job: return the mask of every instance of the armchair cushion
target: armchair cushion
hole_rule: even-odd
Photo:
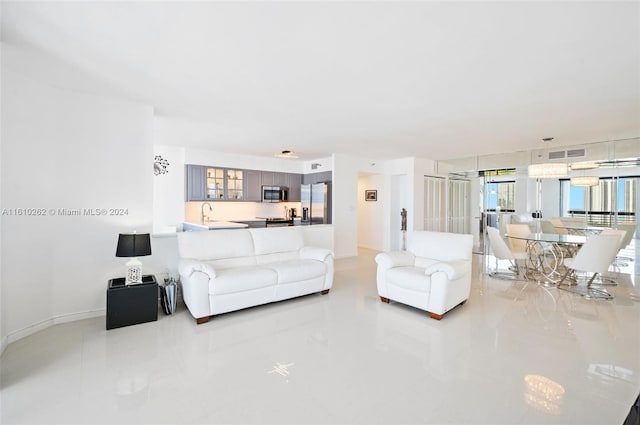
[[[378,254],[375,258],[376,263],[383,267],[388,268],[394,267],[411,266],[415,265],[415,256],[413,253],[406,251],[391,251],[393,252],[382,253]]]
[[[389,283],[410,290],[420,292],[429,292],[431,285],[431,279],[425,275],[424,269],[411,266],[406,266],[404,267],[394,267],[387,272],[387,278]]]
[[[468,271],[468,261],[464,260],[457,260],[459,261],[439,262],[435,263],[425,269],[425,275],[431,275],[437,272],[444,272],[449,280],[454,280],[465,275]]]

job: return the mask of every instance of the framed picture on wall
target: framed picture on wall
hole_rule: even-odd
[[[368,201],[377,201],[377,190],[365,190],[365,200]]]

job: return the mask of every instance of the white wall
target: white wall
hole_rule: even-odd
[[[388,221],[384,219],[387,215],[384,207],[389,204],[388,190],[386,190],[385,177],[379,174],[361,174],[358,179],[358,224],[358,246],[370,249],[381,251],[385,250],[385,234],[388,234]],[[365,190],[376,190],[378,201],[366,201],[365,196]]]
[[[332,217],[334,228],[334,253],[336,258],[350,257],[357,256],[358,231],[357,218],[358,188],[358,167],[354,166],[354,162],[357,164],[360,160],[344,154],[337,154],[333,156],[332,209]]]
[[[0,220],[0,354],[1,356],[7,345],[7,332],[5,326],[6,309],[5,300],[3,295],[4,289],[3,281],[2,262],[3,254],[2,245],[2,226]],[[2,142],[3,138],[0,129],[0,178],[2,175]],[[2,192],[2,186],[0,181],[0,213],[4,207]],[[2,115],[2,103],[0,100],[0,118]],[[1,221],[1,214],[0,219]]]
[[[304,162],[296,159],[270,158],[219,152],[203,149],[185,148],[184,164],[209,165],[224,167],[283,172],[298,173],[304,173]],[[326,172],[326,168],[320,170]]]
[[[166,232],[169,227],[175,228],[180,226],[184,219],[185,179],[185,170],[184,163],[185,149],[181,147],[158,145],[153,145],[154,155],[159,155],[170,163],[167,167],[167,173],[154,176],[153,181],[153,231],[156,233]]]
[[[2,74],[2,120],[1,193],[3,209],[32,208],[44,215],[3,215],[2,220],[2,267],[1,271],[3,328],[9,342],[54,323],[104,314],[107,280],[123,274],[124,260],[114,257],[118,233],[136,230],[142,232],[152,230],[153,156],[151,131],[152,107],[85,93],[25,77],[23,72],[16,73],[13,68],[22,58],[7,57],[3,51]],[[62,216],[59,209],[82,210],[79,216]],[[83,209],[107,210],[107,215],[88,215]],[[18,68],[41,65],[28,58],[27,63],[20,62]],[[110,209],[123,209],[122,215],[110,215]]]

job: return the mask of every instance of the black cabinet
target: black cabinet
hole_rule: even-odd
[[[110,279],[107,291],[106,324],[106,330],[132,325],[153,321],[157,321],[158,311],[158,285],[154,275],[144,275],[142,284],[125,285],[125,278]]]

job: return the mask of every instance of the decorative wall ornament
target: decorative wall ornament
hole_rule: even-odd
[[[159,155],[155,155],[154,160],[154,175],[159,175],[168,173],[167,169],[170,164],[167,160],[163,158]]]

